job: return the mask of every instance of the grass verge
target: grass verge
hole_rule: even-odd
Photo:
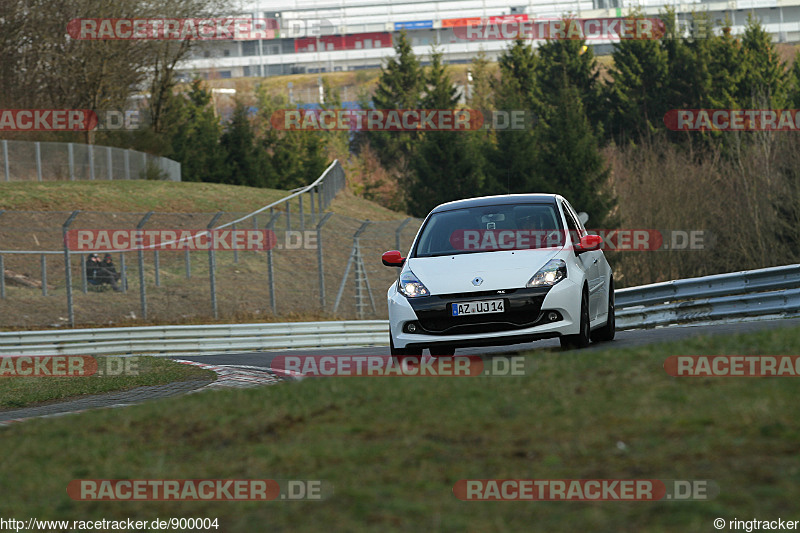
[[[55,419],[34,420],[2,430],[6,452],[0,460],[0,516],[64,519],[197,517],[218,518],[221,532],[274,531],[535,531],[711,531],[714,518],[791,519],[800,493],[800,465],[796,459],[800,428],[796,414],[797,381],[790,378],[672,378],[662,368],[666,356],[677,354],[793,354],[800,345],[800,328],[770,330],[741,336],[697,338],[669,344],[595,352],[533,352],[537,370],[526,376],[511,378],[353,378],[319,379],[258,389],[217,391],[153,402],[120,410],[103,410]],[[233,478],[322,479],[334,485],[334,496],[322,502],[86,502],[70,500],[64,490],[71,479]],[[722,491],[715,500],[700,502],[461,502],[451,492],[457,479],[540,478],[712,479]]]
[[[125,357],[95,357],[96,366],[86,360],[84,368],[96,370],[91,376],[56,377],[50,376],[0,377],[0,411],[56,401],[62,401],[76,398],[81,396],[133,389],[137,387],[159,385],[182,381],[205,379],[213,380],[217,377],[214,372],[191,365],[182,364],[168,359],[156,357]],[[20,369],[24,372],[30,371],[32,365],[26,362]],[[3,358],[0,363],[4,365],[12,361],[12,358]],[[52,361],[48,363],[49,372],[53,372]]]

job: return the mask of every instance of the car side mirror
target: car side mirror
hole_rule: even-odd
[[[579,248],[576,247],[576,253],[597,250],[601,247],[603,240],[602,236],[596,235],[586,235],[581,238]]]
[[[402,256],[401,252],[396,250],[395,250],[385,252],[382,256],[382,261],[385,266],[396,267],[402,267],[405,262],[405,258]]]

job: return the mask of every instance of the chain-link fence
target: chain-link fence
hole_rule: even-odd
[[[16,141],[2,140],[0,144],[0,181],[41,181],[106,180],[158,178],[173,181],[181,181],[181,164],[173,160],[136,151],[112,147],[73,143]]]
[[[336,162],[315,185],[253,213],[135,213],[0,211],[0,273],[0,327],[33,327],[123,323],[139,319],[169,323],[203,322],[212,318],[256,320],[260,318],[387,318],[385,292],[396,279],[397,269],[382,266],[381,253],[394,248],[406,252],[421,222],[417,219],[369,222],[326,211],[335,194],[344,187],[344,171]],[[107,285],[93,285],[87,277],[87,259],[91,251],[74,252],[66,248],[64,237],[67,231],[84,229],[123,230],[141,229],[204,230],[210,227],[233,229],[269,229],[275,232],[276,244],[271,250],[139,250],[111,253],[116,269],[121,274],[117,293]]]

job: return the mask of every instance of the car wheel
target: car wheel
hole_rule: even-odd
[[[592,340],[596,342],[603,342],[612,341],[615,336],[615,314],[614,287],[613,278],[611,278],[608,303],[608,317],[606,325],[592,333]]]
[[[580,323],[580,333],[573,335],[565,335],[560,337],[561,348],[566,350],[573,349],[579,349],[584,348],[590,344],[590,324],[588,298],[588,291],[584,289],[581,302]]]

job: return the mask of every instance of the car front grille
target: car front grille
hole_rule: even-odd
[[[409,300],[418,318],[419,324],[425,334],[444,335],[499,332],[532,327],[545,321],[541,311],[542,304],[549,288],[526,288],[524,289],[509,289],[500,294],[496,291],[484,291],[476,293],[449,294],[431,298],[413,299]],[[452,316],[451,304],[469,301],[492,300],[504,299],[504,312],[461,316]]]

